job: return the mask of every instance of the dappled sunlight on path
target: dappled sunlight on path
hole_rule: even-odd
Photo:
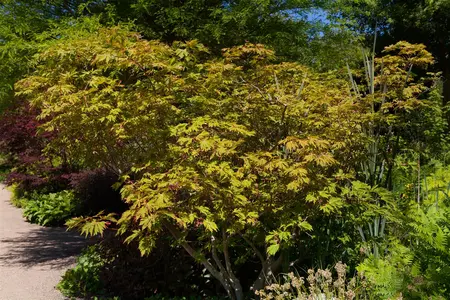
[[[0,300],[41,300],[65,299],[55,288],[65,270],[75,263],[75,257],[81,250],[86,243],[85,239],[72,232],[66,232],[64,228],[47,228],[25,222],[20,209],[13,207],[10,203],[10,193],[5,189],[4,185],[0,185]]]

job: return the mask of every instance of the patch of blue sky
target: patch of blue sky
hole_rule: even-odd
[[[296,20],[304,20],[308,22],[318,22],[326,24],[329,24],[330,22],[328,18],[328,15],[326,11],[320,8],[309,8],[311,9],[303,10],[291,10],[287,11],[288,16],[293,19]]]

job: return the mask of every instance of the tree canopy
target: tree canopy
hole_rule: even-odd
[[[8,178],[24,198],[26,215],[44,225],[78,215],[66,223],[87,236],[115,232],[115,239],[138,249],[142,256],[152,255],[160,246],[181,250],[203,269],[189,268],[189,273],[202,278],[213,277],[230,300],[252,298],[254,293],[271,297],[270,291],[282,290],[287,300],[297,295],[343,299],[445,296],[450,290],[448,271],[450,231],[446,155],[448,151],[448,117],[441,86],[448,60],[444,9],[449,1],[427,1],[415,6],[406,1],[314,1],[310,0],[206,1],[202,0],[170,1],[143,0],[77,1],[4,1],[0,6],[0,54],[5,58],[0,64],[0,97],[2,104],[13,103],[0,117],[0,144],[6,160],[13,166]],[[336,264],[337,292],[330,287],[333,276],[329,270],[306,271],[306,269]],[[108,248],[105,263],[113,263],[123,257]],[[344,277],[346,266],[338,261],[348,262],[348,271],[360,274],[351,281]],[[83,195],[96,203],[74,204]],[[98,190],[107,191],[108,199],[97,200]],[[377,41],[367,48],[363,38]],[[281,275],[298,268],[298,275]],[[122,201],[113,208],[112,200]]]
[[[337,16],[346,18],[350,26],[363,33],[368,34],[368,39],[372,41],[376,32],[378,32],[377,45],[380,50],[383,47],[401,40],[406,40],[413,43],[423,43],[435,57],[437,61],[437,69],[443,73],[443,93],[446,104],[450,99],[450,62],[449,58],[450,40],[450,1],[446,0],[432,1],[389,1],[385,0],[369,1],[356,1],[339,0],[335,1],[331,1],[332,10]]]

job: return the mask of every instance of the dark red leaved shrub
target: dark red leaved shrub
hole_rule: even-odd
[[[118,177],[114,173],[101,169],[97,169],[95,170],[89,170],[71,174],[67,177],[70,179],[70,185],[83,205],[82,210],[89,214],[95,214],[101,211],[120,213],[126,210],[127,206],[121,199],[121,196],[119,190],[114,190],[112,186],[118,181]]]
[[[38,128],[41,124],[36,118],[39,113],[38,109],[31,108],[27,103],[20,103],[3,112],[0,118],[0,149],[5,153],[15,155],[40,156],[45,141],[45,137],[36,135]]]
[[[39,126],[43,123],[36,119],[39,114],[39,110],[31,107],[25,102],[21,102],[3,112],[0,118],[0,151],[8,157],[7,164],[13,167],[6,180],[6,184],[18,184],[21,191],[31,191],[54,192],[68,188],[69,181],[62,175],[72,172],[68,166],[63,164],[55,166],[48,160],[41,155],[45,145],[54,135],[47,133],[38,134]]]

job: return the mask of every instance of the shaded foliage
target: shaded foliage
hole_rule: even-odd
[[[304,55],[308,48],[308,41],[321,29],[308,19],[308,14],[311,9],[320,5],[322,1],[306,0],[290,0],[286,1],[272,0],[254,1],[242,0],[222,1],[218,0],[208,1],[203,0],[173,1],[138,0],[130,1],[115,0],[108,2],[114,9],[119,18],[123,20],[134,19],[138,30],[148,39],[158,39],[167,43],[197,39],[216,53],[220,53],[221,48],[243,44],[246,42],[266,44],[276,49],[277,53],[285,59],[305,59]]]
[[[70,297],[77,297],[90,298],[93,296],[101,295],[103,291],[103,284],[100,278],[100,272],[106,261],[104,258],[102,258],[99,252],[100,247],[96,245],[95,246],[91,246],[85,249],[81,255],[77,259],[77,263],[75,267],[65,272],[61,281],[56,287],[61,291],[63,295]]]
[[[69,183],[80,202],[82,214],[92,215],[102,211],[120,213],[126,209],[126,204],[122,201],[120,192],[112,187],[118,182],[119,178],[114,174],[101,169],[95,170],[86,170],[66,176],[70,178],[70,183]]]

